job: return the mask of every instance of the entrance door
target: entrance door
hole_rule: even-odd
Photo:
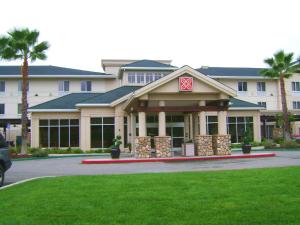
[[[184,140],[184,127],[178,127],[174,126],[176,127],[167,127],[167,134],[169,137],[170,135],[172,139],[171,142],[173,151],[177,151],[181,150],[182,144]]]

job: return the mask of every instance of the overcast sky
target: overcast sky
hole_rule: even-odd
[[[172,59],[175,66],[189,65],[196,68],[204,65],[212,66],[259,67],[264,66],[263,59],[270,56],[279,49],[283,49],[288,52],[294,52],[296,56],[300,55],[300,19],[299,15],[300,1],[284,0],[280,1],[270,0],[235,0],[208,0],[204,1],[180,0],[108,0],[104,1],[80,0],[65,1],[61,0],[6,0],[1,2],[0,23],[0,34],[4,34],[13,27],[27,27],[40,30],[40,40],[49,40],[51,47],[48,52],[48,60],[33,64],[42,64],[101,71],[101,59]],[[20,64],[20,62],[9,63],[1,61],[0,65],[11,64]]]

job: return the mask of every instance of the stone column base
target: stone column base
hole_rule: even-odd
[[[231,135],[212,135],[212,145],[214,152],[215,155],[231,155]]]
[[[212,144],[212,135],[196,135],[195,139],[196,151],[199,157],[200,156],[210,156],[214,154]]]
[[[171,157],[171,137],[169,136],[155,136],[154,139],[155,146],[156,152],[156,157],[160,158],[167,157]]]
[[[138,158],[150,158],[151,156],[151,138],[150,136],[146,136],[144,137],[136,137],[135,142],[135,157]]]

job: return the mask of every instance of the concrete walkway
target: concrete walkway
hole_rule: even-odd
[[[26,179],[43,176],[53,176],[76,175],[114,174],[143,173],[169,172],[192,171],[222,170],[243,169],[256,168],[273,167],[296,166],[300,166],[300,151],[287,151],[283,152],[276,152],[277,157],[248,159],[232,159],[209,161],[181,162],[168,162],[140,163],[118,164],[87,165],[81,164],[81,160],[89,158],[98,158],[96,157],[75,157],[33,160],[18,161],[14,161],[11,169],[6,174],[6,179],[5,184],[9,184]]]

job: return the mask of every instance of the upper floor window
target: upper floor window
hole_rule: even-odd
[[[238,91],[241,92],[247,92],[247,82],[241,81],[243,82],[238,82]]]
[[[128,83],[131,84],[147,84],[157,80],[161,78],[166,74],[162,72],[145,72],[147,73],[141,72],[129,72],[128,75]]]
[[[5,104],[0,104],[0,114],[3,114],[1,115],[5,114]]]
[[[0,81],[0,92],[5,92],[5,81]]]
[[[22,114],[22,103],[19,103],[17,107],[17,112],[18,114]]]
[[[264,82],[257,82],[257,91],[260,92],[265,92],[266,90],[266,83]]]
[[[92,89],[92,82],[90,81],[81,81],[81,91],[91,91]]]
[[[295,92],[300,92],[300,82],[292,82],[292,91]]]
[[[267,103],[265,102],[258,102],[258,105],[262,107],[267,108]]]
[[[58,88],[59,92],[69,92],[69,81],[58,81]]]
[[[300,101],[293,101],[293,109],[300,109]]]
[[[23,80],[19,80],[18,83],[18,91],[21,92],[22,92]],[[29,91],[29,81],[27,81],[27,91]]]

